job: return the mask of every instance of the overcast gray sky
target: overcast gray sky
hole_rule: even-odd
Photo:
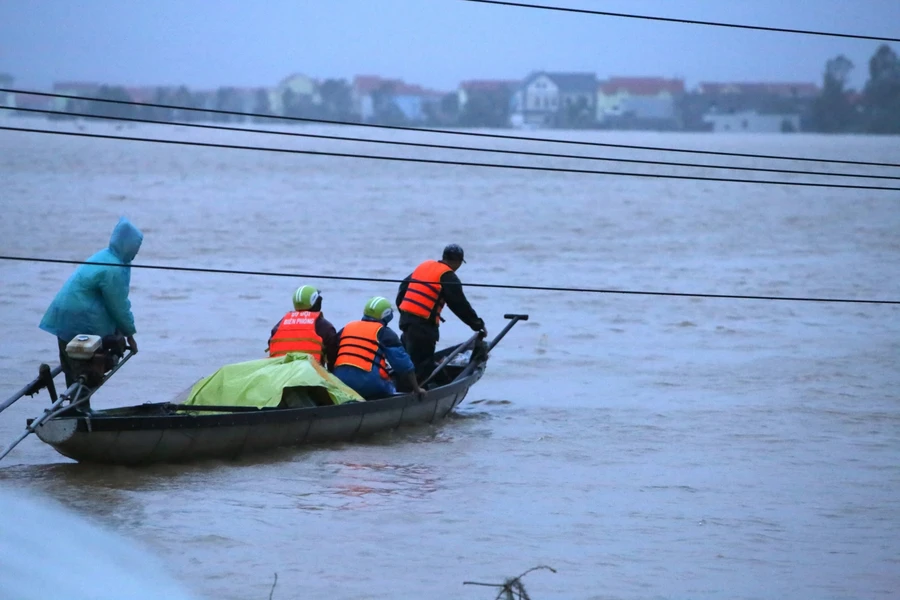
[[[272,85],[290,73],[301,72],[316,77],[351,77],[356,74],[380,74],[443,90],[453,89],[460,80],[475,78],[521,78],[534,69],[590,71],[600,76],[652,76],[683,77],[691,86],[699,81],[820,81],[825,60],[842,52],[857,64],[850,83],[859,88],[867,78],[867,62],[878,42],[663,23],[487,5],[447,0],[0,0],[0,72],[12,73],[19,87],[45,87],[57,80],[79,80],[130,85],[183,83],[195,88]],[[530,3],[780,27],[823,30],[900,38],[900,0],[566,0],[534,0]]]

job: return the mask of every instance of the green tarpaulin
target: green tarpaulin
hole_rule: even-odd
[[[290,353],[281,357],[261,359],[223,366],[212,375],[201,380],[194,385],[189,396],[184,404],[199,406],[240,406],[264,408],[279,406],[284,395],[285,404],[292,407],[330,404],[341,404],[353,401],[363,401],[362,397],[322,367],[317,361],[302,353]]]

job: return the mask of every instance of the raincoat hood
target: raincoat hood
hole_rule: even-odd
[[[121,217],[114,229],[110,238],[109,248],[117,258],[126,264],[130,264],[134,259],[140,248],[143,238],[142,232],[137,228],[125,217]]]
[[[125,336],[133,335],[136,331],[129,298],[131,263],[140,247],[144,235],[126,218],[122,217],[112,232],[109,246],[93,255],[83,264],[79,265],[57,294],[40,322],[40,328],[56,336],[65,343],[80,334],[107,336],[117,332]]]

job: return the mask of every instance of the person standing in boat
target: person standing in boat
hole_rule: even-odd
[[[396,301],[400,314],[399,327],[402,332],[402,342],[415,365],[417,377],[422,380],[428,377],[435,368],[434,356],[436,345],[439,340],[439,325],[442,320],[441,313],[445,304],[462,321],[473,330],[487,336],[484,321],[480,318],[467,300],[456,272],[465,261],[463,249],[457,244],[450,244],[444,248],[441,261],[427,260],[419,265],[400,285]]]
[[[79,265],[57,294],[42,318],[39,328],[57,337],[60,360],[68,388],[75,382],[71,363],[66,353],[66,346],[75,336],[83,334],[105,336],[116,334],[126,336],[129,347],[133,353],[137,353],[137,345],[134,339],[136,328],[129,298],[131,263],[142,245],[143,235],[126,217],[121,217],[111,234],[109,246],[88,258],[85,264]]]
[[[416,378],[413,364],[396,333],[387,326],[393,317],[393,310],[388,299],[381,297],[373,297],[366,303],[362,319],[348,324],[338,333],[338,352],[333,372],[341,381],[368,400],[392,395],[398,392],[388,369],[392,369],[395,377],[407,388],[420,395],[424,393]]]
[[[313,357],[322,365],[332,370],[337,354],[337,333],[335,328],[324,316],[321,310],[323,298],[318,289],[310,285],[304,285],[297,289],[293,296],[294,310],[285,314],[272,330],[268,343],[268,351],[269,357],[283,356],[289,352],[303,352]]]

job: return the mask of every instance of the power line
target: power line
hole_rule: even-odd
[[[449,135],[482,138],[594,147],[612,148],[634,150],[679,153],[773,160],[781,160],[895,168],[900,168],[900,163],[889,163],[808,157],[786,156],[677,148],[594,142],[475,132],[446,129],[367,123],[347,121],[271,115],[216,109],[189,107],[156,103],[148,103],[100,98],[92,98],[66,94],[21,90],[9,88],[0,88],[0,93],[25,94],[35,96],[151,108],[183,111],[285,121],[335,125]]]
[[[742,179],[718,177],[665,174],[604,171],[555,167],[443,160],[407,157],[385,156],[323,151],[266,147],[166,139],[158,139],[133,136],[110,135],[82,132],[60,131],[18,127],[0,126],[1,130],[102,139],[132,141],[225,149],[248,150],[292,154],[338,157],[413,163],[536,171],[547,172],[633,177],[643,178],[703,181],[826,188],[891,191],[900,191],[900,187],[890,187],[848,184]]]
[[[900,42],[900,38],[883,37],[844,33],[750,25],[665,17],[580,9],[571,7],[562,7],[497,0],[462,0],[469,2],[510,7],[537,9],[562,12],[654,21],[750,30],[845,38],[891,42]]]
[[[450,145],[329,135],[303,133],[195,123],[170,121],[133,117],[122,117],[75,112],[0,106],[0,110],[46,114],[54,114],[66,116],[140,123],[179,126],[192,128],[306,138],[437,149],[541,157],[663,166],[744,171],[817,176],[891,180],[900,180],[900,176],[815,171],[689,163],[563,154]]]
[[[534,286],[507,284],[466,283],[461,285],[468,287],[556,292],[631,295],[723,299],[761,300],[830,303],[900,305],[900,300],[850,299],[845,298],[787,297],[783,296],[691,293],[606,289],[560,286]],[[177,267],[165,265],[143,265],[131,264],[132,268],[142,269],[217,274],[259,276],[304,279],[310,279],[386,283],[402,283],[402,279],[311,274],[187,267]],[[27,262],[80,265],[85,264],[103,266],[124,267],[119,263],[110,263],[14,256],[0,256],[0,260]]]

